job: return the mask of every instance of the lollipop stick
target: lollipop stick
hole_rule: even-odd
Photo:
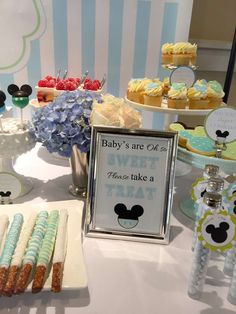
[[[83,75],[81,79],[80,84],[81,86],[83,84],[85,80],[88,75],[89,72],[87,70],[84,75]]]
[[[101,88],[102,88],[106,81],[106,76],[105,73],[101,81]]]
[[[24,129],[23,120],[23,110],[21,107],[20,111],[21,115],[21,125],[22,131]]]

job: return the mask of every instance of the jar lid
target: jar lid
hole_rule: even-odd
[[[222,196],[220,194],[210,193],[212,192],[207,192],[204,194],[203,201],[204,203],[210,207],[219,207],[222,203]]]
[[[224,188],[224,180],[221,178],[217,178],[213,177],[211,178],[210,178],[207,184],[207,188],[208,192],[219,192],[223,190]]]
[[[205,167],[204,172],[210,176],[216,176],[219,172],[219,166],[210,164],[206,164]]]

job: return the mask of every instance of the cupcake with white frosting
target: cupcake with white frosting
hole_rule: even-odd
[[[174,47],[173,43],[166,43],[164,44],[163,44],[161,49],[162,53],[162,63],[165,64],[172,64],[173,62],[173,45]]]
[[[183,83],[173,83],[171,86],[169,91],[168,92],[168,108],[177,109],[185,109],[188,104],[187,93],[187,89],[185,84]]]
[[[202,84],[201,81],[198,81],[198,83],[196,83],[191,87],[188,90],[189,108],[190,109],[208,109],[208,105],[209,101],[207,98],[207,88],[206,84]]]
[[[145,78],[141,78],[143,79],[131,79],[128,84],[127,95],[127,97],[129,100],[134,102],[143,104],[144,102],[144,91],[146,86],[150,81],[151,83],[151,79]]]
[[[219,107],[222,103],[223,100],[221,99],[223,98],[225,94],[220,83],[216,81],[209,81],[207,85],[207,97],[209,101],[208,106],[208,108],[212,109],[215,108]]]
[[[192,57],[192,48],[190,43],[186,42],[177,42],[173,47],[173,62],[175,66],[185,65],[188,66]]]
[[[152,82],[148,83],[145,89],[144,96],[144,104],[147,105],[161,107],[163,91],[163,84],[160,80],[159,82]]]

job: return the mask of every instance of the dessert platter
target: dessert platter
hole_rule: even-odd
[[[236,173],[236,141],[227,144],[226,149],[222,151],[222,158],[215,157],[216,153],[216,148],[215,143],[212,139],[207,136],[204,126],[198,126],[192,129],[185,128],[182,124],[178,123],[173,123],[169,125],[169,130],[173,131],[177,131],[179,135],[179,140],[178,153],[177,157],[178,159],[196,167],[197,168],[204,169],[206,164],[211,164],[218,165],[222,171],[228,174]]]
[[[182,82],[176,83],[178,82],[171,83],[167,78],[163,82],[158,79],[153,79],[145,78],[143,79],[134,79],[129,82],[127,92],[125,99],[129,104],[140,110],[146,110],[155,112],[159,112],[171,114],[192,115],[207,115],[211,110],[224,105],[222,98],[224,95],[221,85],[216,81],[197,80],[193,85],[187,88],[186,84]]]
[[[235,175],[236,171],[236,141],[227,144],[225,150],[222,150],[221,158],[216,157],[216,142],[207,136],[204,126],[198,126],[193,129],[189,129],[184,126],[180,123],[172,123],[168,126],[170,131],[177,131],[179,135],[178,143],[177,158],[181,161],[187,164],[195,167],[200,169],[204,169],[207,164],[214,165],[218,166],[221,171],[227,175]],[[180,203],[180,208],[185,215],[194,220],[196,217],[196,213],[193,201],[190,196],[183,199]]]
[[[131,105],[140,110],[146,110],[156,112],[168,113],[173,115],[177,114],[186,115],[206,115],[213,109],[217,108],[223,104],[222,100],[224,93],[220,83],[214,80],[208,82],[204,79],[196,80],[195,74],[193,70],[193,65],[195,68],[197,53],[197,45],[189,43],[179,42],[174,44],[170,43],[163,44],[162,49],[162,65],[171,70],[170,76],[163,79],[163,82],[158,78],[133,78],[128,82],[126,100]]]
[[[78,89],[81,90],[86,90],[101,93],[102,86],[105,84],[105,77],[100,81],[96,79],[92,79],[87,77],[88,73],[87,71],[81,78],[77,77],[67,77],[67,70],[61,79],[59,74],[56,78],[55,76],[48,75],[43,78],[39,80],[37,86],[35,87],[36,93],[37,98],[30,101],[30,105],[36,108],[42,107],[55,100],[55,98],[61,94],[66,91],[73,91]]]
[[[37,293],[41,291],[51,291],[56,293],[62,290],[67,290],[82,289],[87,287],[87,278],[82,250],[81,235],[82,211],[82,203],[78,207],[78,201],[63,201],[61,202],[51,202],[31,205],[27,204],[19,205],[5,205],[2,209],[0,223],[0,242],[2,249],[0,260],[0,294],[7,297],[28,292]],[[76,247],[76,255],[73,254]]]

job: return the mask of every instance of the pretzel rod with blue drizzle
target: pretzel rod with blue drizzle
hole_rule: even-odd
[[[37,293],[41,291],[43,287],[44,283],[45,274],[48,266],[51,259],[54,248],[57,231],[58,224],[59,214],[58,210],[52,210],[49,215],[47,228],[45,236],[40,250],[39,253],[36,270],[32,286],[32,293]]]
[[[14,293],[19,294],[24,293],[27,287],[31,272],[33,268],[37,261],[39,251],[41,247],[43,239],[45,235],[47,227],[47,221],[48,215],[47,211],[41,211],[38,216],[36,222],[32,235],[32,236],[28,244],[25,255],[23,259],[23,267],[22,267],[18,278],[16,284]]]
[[[11,262],[10,268],[9,269],[7,281],[3,291],[2,294],[9,297],[13,294],[16,281],[18,272],[22,264],[23,257],[29,240],[32,234],[35,223],[36,222],[37,214],[36,212],[33,212],[30,216],[22,231],[13,256]]]
[[[19,213],[15,214],[5,241],[3,250],[0,261],[0,294],[2,294],[4,288],[6,283],[8,271],[13,254],[15,250],[16,245],[18,241],[22,226],[23,222],[23,215]]]

